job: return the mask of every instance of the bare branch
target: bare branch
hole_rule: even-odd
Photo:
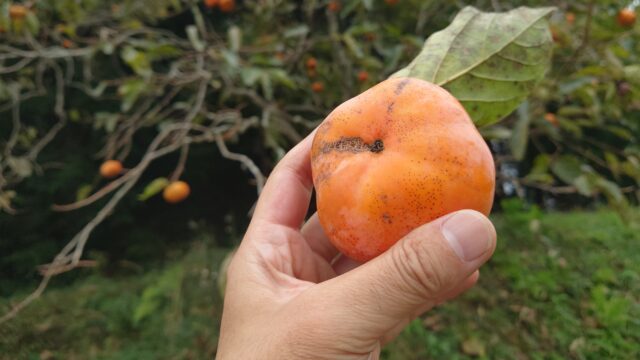
[[[181,148],[179,160],[177,165],[174,171],[170,177],[169,180],[172,182],[177,181],[181,176],[184,170],[189,150],[189,145],[187,144],[183,144]]]
[[[62,266],[53,267],[52,264],[46,264],[38,266],[38,271],[41,275],[45,276],[46,274],[50,274],[53,276],[69,271],[75,268],[79,268],[83,267],[87,268],[92,267],[96,267],[98,264],[98,262],[94,260],[81,260],[75,265],[69,264]]]
[[[12,73],[18,71],[31,63],[34,60],[31,58],[24,58],[19,61],[14,64],[14,65],[7,67],[0,67],[0,74],[5,74]]]
[[[56,204],[52,205],[52,210],[62,212],[75,210],[89,205],[100,199],[106,195],[113,191],[126,182],[134,175],[128,171],[124,175],[109,183],[99,190],[90,196],[86,198],[76,202],[70,204],[60,205]]]
[[[34,292],[33,292],[20,302],[14,306],[11,310],[1,317],[0,318],[0,324],[4,323],[17,315],[18,313],[32,302],[41,296],[41,295],[46,288],[52,276],[53,275],[47,274],[42,279],[39,285]]]
[[[595,0],[591,0],[588,5],[587,14],[587,18],[585,24],[584,31],[581,42],[577,49],[575,51],[568,63],[571,64],[575,64],[575,62],[578,58],[581,52],[587,47],[589,42],[592,23],[593,14],[594,12]]]
[[[66,124],[66,114],[64,110],[65,99],[64,88],[64,81],[62,71],[58,65],[52,62],[52,69],[54,70],[56,81],[56,97],[54,111],[58,118],[58,122],[31,148],[27,156],[31,161],[35,161],[41,150],[53,140],[57,134]]]
[[[134,174],[129,181],[124,184],[90,222],[71,240],[76,242],[76,244],[72,259],[72,263],[75,267],[79,261],[89,236],[96,226],[97,226],[109,215],[110,215],[116,206],[121,200],[137,182],[143,171],[147,166],[149,162],[142,163],[130,172]]]
[[[4,154],[6,159],[11,156],[13,149],[17,141],[19,133],[21,129],[20,114],[20,98],[17,93],[15,93],[19,90],[13,90],[12,93],[12,130],[8,140],[5,146]]]
[[[260,194],[264,186],[265,180],[264,176],[259,169],[251,159],[247,156],[243,154],[234,153],[229,151],[225,143],[220,135],[216,135],[216,143],[219,149],[222,156],[228,159],[240,162],[247,167],[254,177],[256,181],[257,189],[257,193]]]

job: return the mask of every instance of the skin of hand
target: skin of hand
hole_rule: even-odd
[[[309,205],[313,186],[310,165],[310,150],[313,133],[290,151],[279,163],[271,174],[259,199],[251,222],[243,240],[229,266],[217,359],[378,359],[381,347],[397,336],[411,320],[441,303],[457,296],[474,285],[479,277],[478,268],[489,259],[495,250],[496,234],[492,223],[482,214],[471,210],[463,210],[445,216],[415,229],[383,254],[364,264],[359,264],[339,254],[322,230],[316,214],[303,224]]]

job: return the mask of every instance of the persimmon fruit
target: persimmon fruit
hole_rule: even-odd
[[[213,8],[217,6],[219,2],[219,0],[204,0],[204,5],[208,8]]]
[[[558,126],[559,124],[557,118],[555,114],[549,112],[544,115],[544,119],[548,122],[554,126]]]
[[[620,10],[617,15],[617,21],[620,26],[625,27],[632,27],[634,24],[636,20],[636,14],[634,10],[629,8],[625,8],[621,10]]]
[[[121,162],[117,160],[107,160],[101,164],[99,171],[101,176],[108,179],[114,178],[118,176],[122,173],[123,167]]]
[[[330,12],[336,12],[340,10],[341,6],[340,2],[336,0],[333,0],[328,3],[327,7]]]
[[[364,70],[361,70],[357,75],[359,81],[361,82],[365,82],[368,80],[369,76],[368,72]]]
[[[323,83],[319,81],[316,81],[311,84],[311,88],[313,92],[319,93],[324,91],[324,85]]]
[[[24,18],[27,14],[28,12],[28,8],[22,5],[21,5],[14,4],[9,7],[9,15],[11,19],[20,19]]]
[[[570,25],[573,25],[575,22],[575,14],[573,12],[569,12],[565,14],[565,18],[566,22]]]
[[[317,67],[317,61],[315,58],[311,57],[309,58],[308,58],[306,62],[306,66],[308,70],[315,70]]]
[[[415,228],[456,210],[471,209],[488,214],[492,207],[495,183],[495,167],[490,150],[460,102],[443,88],[417,78],[393,78],[384,81],[355,97],[343,103],[330,113],[319,127],[314,137],[311,152],[311,164],[319,220],[329,239],[343,254],[358,261],[366,261],[382,253]]]
[[[178,203],[186,199],[190,194],[190,186],[186,182],[182,181],[175,181],[166,186],[163,192],[163,197],[166,202],[173,204]]]
[[[234,10],[235,8],[235,0],[219,0],[218,5],[221,11],[224,12],[230,12]]]

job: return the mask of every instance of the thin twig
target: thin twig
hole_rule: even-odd
[[[100,199],[116,189],[123,184],[129,180],[134,174],[129,171],[127,171],[124,175],[109,183],[99,190],[86,198],[76,202],[69,204],[59,205],[61,204],[56,204],[52,205],[52,210],[62,212],[75,210],[89,205]]]
[[[14,64],[8,67],[0,67],[0,74],[6,74],[18,71],[30,64],[33,60],[32,58],[23,58]]]
[[[52,62],[52,68],[53,68],[56,80],[56,98],[54,108],[54,112],[58,118],[58,122],[31,148],[27,156],[31,161],[35,161],[38,155],[46,145],[47,145],[54,139],[57,134],[66,124],[66,114],[64,110],[65,99],[64,90],[64,82],[62,72],[58,65]]]
[[[172,174],[169,179],[172,182],[179,180],[184,170],[189,150],[189,145],[187,144],[183,144],[181,148],[180,155],[177,166]]]
[[[588,45],[589,40],[595,3],[595,0],[591,0],[588,6],[587,13],[586,21],[582,38],[581,43],[572,56],[568,64],[574,64],[577,59],[579,55]]]
[[[52,264],[46,264],[38,266],[38,272],[42,275],[46,275],[48,272],[52,275],[57,275],[71,270],[74,268],[79,268],[83,267],[85,268],[94,267],[98,267],[98,262],[94,260],[80,260],[77,264],[73,265],[74,264],[69,264],[62,266],[53,267]]]
[[[18,313],[32,302],[41,296],[41,295],[46,288],[52,276],[51,274],[46,274],[42,279],[35,291],[30,294],[24,299],[20,302],[12,307],[12,309],[0,318],[0,324],[4,323],[17,315]]]
[[[264,186],[265,180],[264,176],[259,169],[251,159],[247,156],[243,154],[235,153],[229,151],[225,143],[220,135],[215,135],[216,143],[222,156],[228,159],[240,162],[246,166],[248,170],[252,173],[256,181],[257,191],[258,195],[260,194]]]
[[[8,140],[5,146],[4,154],[6,158],[10,157],[14,147],[17,141],[19,133],[21,129],[20,114],[20,97],[12,91],[12,105],[13,103],[12,112],[12,130]]]

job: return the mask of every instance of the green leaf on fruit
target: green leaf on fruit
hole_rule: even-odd
[[[515,110],[549,69],[553,44],[547,17],[555,9],[550,7],[535,8],[520,7],[504,13],[482,12],[472,7],[466,7],[456,17],[450,26],[434,34],[427,39],[420,53],[408,66],[395,73],[392,77],[413,77],[422,79],[442,86],[452,93],[463,105],[476,125],[483,126],[498,122]]]

